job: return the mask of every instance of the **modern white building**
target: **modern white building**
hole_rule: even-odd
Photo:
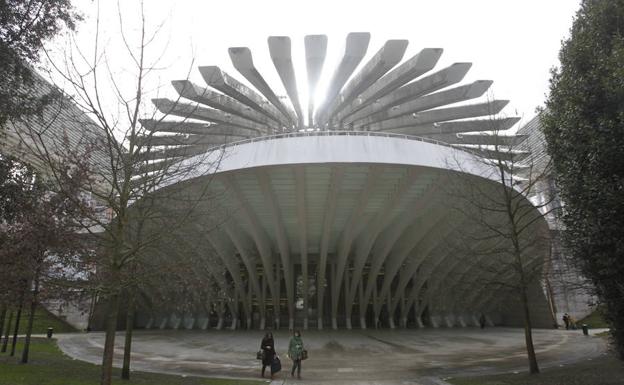
[[[305,52],[306,73],[296,73],[291,54],[291,39],[283,36],[268,37],[268,47],[275,68],[256,68],[249,48],[238,47],[228,50],[239,78],[214,66],[199,66],[205,85],[184,80],[172,82],[181,99],[155,99],[163,118],[143,121],[143,125],[155,133],[144,139],[161,150],[150,153],[150,170],[173,161],[190,164],[203,156],[219,165],[215,173],[201,170],[160,186],[164,192],[173,184],[195,188],[207,184],[218,194],[222,220],[197,221],[176,232],[178,244],[162,248],[162,254],[174,259],[178,252],[193,252],[211,262],[203,265],[229,299],[212,299],[208,306],[181,313],[174,307],[160,307],[144,313],[139,322],[145,327],[204,328],[210,326],[210,309],[219,309],[220,328],[228,317],[229,327],[272,328],[404,327],[477,325],[482,314],[493,324],[521,325],[521,313],[514,293],[491,289],[492,276],[511,280],[515,271],[501,271],[488,259],[457,247],[457,240],[470,231],[470,223],[458,215],[456,196],[449,192],[459,176],[469,177],[485,190],[499,184],[488,158],[521,162],[529,153],[510,149],[503,153],[489,149],[494,140],[510,147],[520,142],[524,137],[489,135],[493,131],[505,131],[517,123],[518,117],[496,117],[508,101],[487,99],[485,95],[492,82],[488,80],[461,83],[472,64],[460,62],[444,68],[435,68],[443,49],[429,47],[406,59],[407,40],[389,40],[365,61],[370,36],[367,32],[348,34],[343,55],[337,68],[325,68],[328,39],[323,34],[304,37]],[[534,326],[550,327],[554,322],[539,281],[530,289]],[[324,100],[314,99],[322,75],[330,79]],[[261,72],[276,70],[283,84],[268,85]],[[538,262],[546,257],[547,247],[532,249],[530,258]],[[299,90],[308,89],[304,98]]]

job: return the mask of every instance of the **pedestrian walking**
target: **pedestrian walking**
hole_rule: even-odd
[[[566,330],[569,330],[570,324],[570,317],[568,313],[564,313],[563,317],[562,317],[565,327]]]
[[[274,373],[272,365],[275,357],[275,353],[274,340],[271,332],[267,332],[262,340],[260,348],[262,352],[262,376],[264,379],[265,370],[268,365],[271,372],[271,379],[273,379]]]
[[[300,331],[296,330],[292,338],[290,339],[288,353],[289,357],[293,360],[293,366],[291,372],[291,377],[294,377],[295,369],[297,369],[297,378],[301,380],[301,362],[303,358],[304,347]]]

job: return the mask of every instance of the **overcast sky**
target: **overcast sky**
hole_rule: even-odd
[[[567,35],[580,0],[429,0],[425,1],[371,0],[348,1],[332,0],[223,0],[219,1],[179,0],[175,1],[145,0],[144,5],[149,30],[153,31],[160,23],[164,24],[151,47],[151,59],[162,54],[159,71],[149,80],[150,96],[174,96],[168,81],[186,78],[192,63],[190,78],[199,84],[203,84],[196,67],[200,65],[217,65],[240,80],[244,80],[232,66],[226,48],[233,46],[246,46],[251,48],[256,66],[278,95],[286,95],[270,58],[266,38],[272,35],[286,35],[292,38],[293,58],[303,105],[307,104],[303,37],[308,34],[324,34],[328,36],[328,55],[321,80],[320,93],[343,53],[346,34],[350,32],[370,32],[372,36],[367,55],[360,66],[389,39],[408,39],[409,44],[404,60],[426,47],[439,47],[445,50],[436,68],[442,68],[454,62],[472,62],[473,66],[463,82],[481,79],[493,80],[492,93],[495,98],[512,100],[505,114],[521,116],[525,122],[535,115],[536,107],[542,105],[548,89],[549,70],[558,63],[557,57],[561,42]],[[100,5],[102,43],[106,48],[109,65],[120,78],[132,71],[119,38],[119,20],[116,0],[101,0]],[[78,27],[77,43],[86,51],[93,46],[97,3],[90,0],[74,0],[86,20]],[[121,0],[121,11],[123,22],[131,41],[140,23],[137,2],[133,0]]]

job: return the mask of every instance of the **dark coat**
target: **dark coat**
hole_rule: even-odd
[[[266,337],[262,340],[260,349],[264,351],[263,365],[271,365],[272,362],[275,355],[274,341],[273,338],[266,338]]]

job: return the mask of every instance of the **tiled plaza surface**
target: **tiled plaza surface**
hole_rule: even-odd
[[[302,380],[290,379],[290,360],[286,357],[289,335],[287,331],[274,332],[277,350],[284,368],[276,377],[274,384],[288,383],[313,384],[319,383],[346,384],[428,385],[442,383],[437,380],[459,375],[488,374],[504,372],[525,371],[527,366],[523,330],[518,328],[456,328],[458,329],[304,331],[302,337],[311,358],[303,362]],[[216,377],[260,378],[260,362],[255,359],[263,333],[259,331],[137,331],[133,341],[132,369],[137,370]],[[598,359],[606,350],[604,339],[593,335],[585,336],[579,331],[536,329],[533,334],[539,362],[542,368],[572,364],[578,360]],[[71,357],[100,364],[104,337],[102,333],[58,335],[59,347]],[[115,365],[120,366],[123,353],[123,333],[119,333],[116,340]]]

